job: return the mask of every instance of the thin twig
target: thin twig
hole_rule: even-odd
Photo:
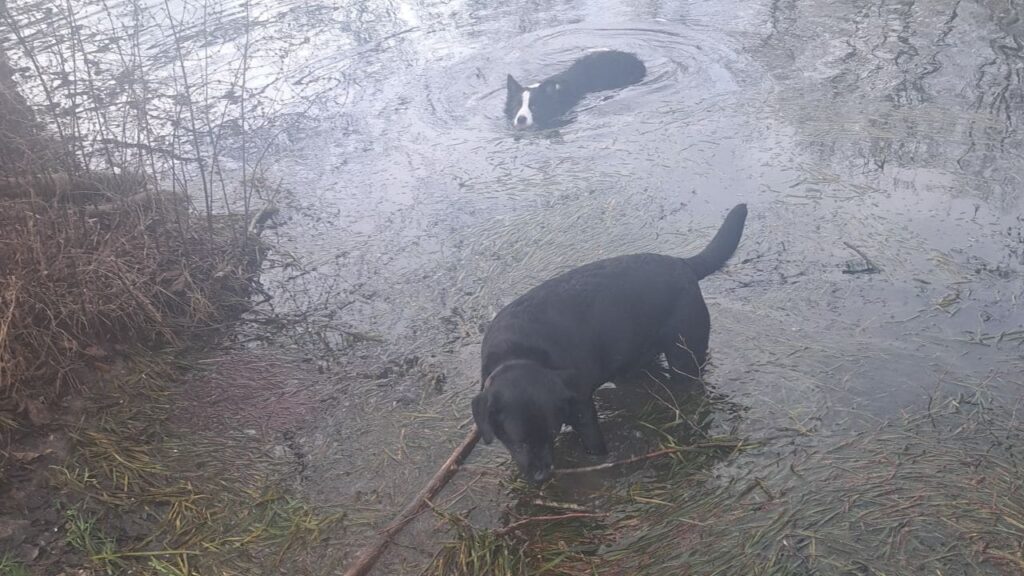
[[[569,510],[580,512],[585,512],[589,511],[587,508],[578,504],[567,502],[562,502],[540,499],[534,499],[529,502],[534,505],[549,508]]]
[[[511,532],[518,529],[527,524],[539,522],[549,522],[577,518],[605,517],[608,513],[574,512],[558,515],[536,516],[523,519],[513,523],[503,528],[494,531],[494,534],[499,536],[506,535]]]
[[[669,448],[642,455],[629,458],[624,460],[585,467],[555,470],[555,475],[562,475],[595,472],[651,459],[657,458],[662,456],[684,452],[700,451],[710,449],[730,448],[735,450],[741,447],[742,443],[713,442],[694,445]]]

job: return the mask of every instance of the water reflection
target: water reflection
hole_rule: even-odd
[[[834,164],[844,158],[857,171],[869,165],[881,175],[889,167],[922,167],[947,172],[950,193],[975,195],[1005,206],[1016,204],[1014,163],[1001,153],[991,154],[993,144],[1000,147],[1015,138],[1013,114],[1007,110],[1014,87],[1005,83],[1007,69],[1016,66],[1003,47],[1012,34],[1000,29],[1000,19],[979,19],[977,7],[962,7],[960,2],[929,2],[922,5],[913,2],[850,6],[827,20],[836,30],[813,41],[810,28],[825,24],[825,9],[820,5],[808,6],[774,3],[770,12],[773,25],[764,54],[766,65],[778,80],[794,117],[794,126],[808,133],[812,146],[820,146],[822,160]],[[818,89],[791,75],[794,69],[817,68],[832,88],[828,98],[822,98]],[[987,42],[978,29],[984,29],[995,38]],[[845,144],[850,152],[838,152],[834,146]],[[773,66],[776,60],[794,65]],[[971,84],[978,90],[970,97]]]

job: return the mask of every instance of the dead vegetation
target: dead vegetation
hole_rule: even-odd
[[[65,203],[28,197],[0,202],[0,351],[0,397],[7,407],[25,408],[22,398],[57,395],[79,381],[78,373],[89,363],[101,363],[122,345],[175,345],[203,330],[220,324],[244,306],[259,255],[257,243],[245,241],[245,227],[236,219],[224,219],[214,229],[187,226],[177,217],[185,210],[169,198],[129,201],[118,196],[103,206]]]
[[[182,349],[206,344],[250,305],[265,246],[259,237],[274,204],[258,201],[264,187],[246,156],[244,97],[216,116],[198,95],[210,94],[208,82],[193,90],[161,91],[147,79],[149,57],[138,32],[145,26],[136,3],[125,4],[101,27],[81,25],[71,4],[54,3],[40,19],[32,5],[0,5],[3,50],[0,54],[0,565],[0,575],[48,573],[144,573],[148,574],[253,573],[254,565],[270,571],[288,562],[290,552],[320,540],[319,530],[339,516],[317,513],[286,490],[287,458],[253,455],[253,438],[229,439],[168,426],[174,405],[170,397],[182,377]],[[219,160],[224,125],[241,129],[242,170],[227,174]],[[199,40],[177,51],[182,76]],[[244,92],[244,62],[238,79]]]
[[[154,348],[193,342],[244,309],[262,256],[258,236],[264,216],[250,208],[258,187],[249,166],[243,166],[240,185],[228,182],[218,163],[219,132],[211,125],[193,121],[185,128],[179,121],[202,110],[209,121],[209,109],[185,94],[169,109],[150,91],[138,34],[141,24],[131,7],[119,26],[102,30],[80,25],[69,5],[56,5],[50,19],[35,19],[31,7],[3,5],[0,12],[6,43],[0,58],[0,433],[19,418],[39,425],[49,420],[44,404],[84,382],[91,368],[103,369],[125,346]],[[89,51],[93,38],[110,38],[109,51]],[[170,134],[158,133],[168,113],[175,128]],[[118,65],[107,74],[100,74],[100,62]],[[229,201],[228,188],[240,188],[237,200]],[[183,46],[178,53],[183,68],[188,55]],[[225,113],[220,120],[245,122]],[[214,203],[215,191],[224,201]]]

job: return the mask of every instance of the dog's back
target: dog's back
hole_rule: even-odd
[[[634,254],[597,261],[572,270],[538,285],[500,311],[488,328],[482,344],[482,371],[486,375],[500,363],[512,359],[528,359],[550,368],[574,368],[606,374],[616,373],[628,368],[655,337],[666,314],[685,293],[696,288],[696,278],[683,259],[658,254]]]
[[[640,82],[646,74],[646,67],[635,55],[619,51],[605,50],[591,53],[579,59],[563,73],[557,76],[565,85],[581,94],[614,89],[625,87]]]
[[[627,370],[654,344],[668,315],[678,307],[703,308],[698,281],[720,269],[736,250],[742,234],[747,211],[743,203],[732,210],[712,240],[702,252],[690,258],[653,254],[637,254],[615,257],[587,264],[550,279],[530,290],[501,310],[486,331],[482,346],[482,372],[484,379],[499,363],[514,359],[528,359],[550,368],[569,368],[591,370],[607,376]]]

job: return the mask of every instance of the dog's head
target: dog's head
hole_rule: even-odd
[[[505,111],[506,116],[515,129],[525,129],[535,126],[543,126],[553,122],[561,109],[558,103],[562,97],[562,86],[558,82],[549,80],[538,84],[523,87],[510,75],[508,75]]]
[[[509,451],[522,476],[530,482],[539,484],[552,477],[554,441],[566,419],[569,408],[570,394],[565,384],[564,374],[546,369],[536,364],[523,362],[501,368],[492,375],[488,383],[472,402],[473,417],[485,443],[490,444],[496,436]]]

